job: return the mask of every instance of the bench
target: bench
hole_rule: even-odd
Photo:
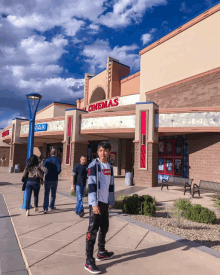
[[[184,196],[186,191],[189,191],[191,195],[191,187],[193,179],[184,178],[172,176],[170,176],[169,175],[168,180],[163,179],[161,185],[161,191],[165,185],[166,187],[167,185],[167,189],[168,191],[168,186],[173,185],[180,186],[184,186]]]
[[[194,197],[194,194],[197,193],[198,193],[200,197],[200,189],[214,192],[220,192],[220,183],[216,182],[213,182],[201,180],[200,181],[198,186],[195,182],[195,184],[193,184],[193,192],[192,197]]]

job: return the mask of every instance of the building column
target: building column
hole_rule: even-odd
[[[134,143],[135,143],[134,166],[134,184],[140,186],[144,186],[153,187],[158,185],[158,136],[155,130],[155,112],[158,108],[158,106],[152,102],[141,102],[136,104],[136,121],[135,138]]]
[[[15,144],[15,143],[11,145],[12,147],[12,149],[11,154],[12,154],[11,158],[9,162],[9,166],[14,168],[16,164],[20,164],[21,168],[21,171],[23,171],[26,165],[26,160],[27,148],[27,144]]]
[[[61,177],[66,178],[70,178],[72,174],[73,167],[80,161],[80,157],[84,154],[87,158],[88,150],[88,142],[86,138],[80,135],[81,115],[82,113],[83,115],[87,111],[83,111],[76,108],[72,109],[67,109],[65,113],[65,128],[64,132],[63,151],[63,156]]]

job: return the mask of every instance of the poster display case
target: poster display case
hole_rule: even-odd
[[[183,174],[183,162],[182,158],[183,152],[182,144],[182,139],[178,138],[179,139],[173,139],[161,140],[159,141],[158,152],[158,172],[159,174],[168,175],[182,176]]]

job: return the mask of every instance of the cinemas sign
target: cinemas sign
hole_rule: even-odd
[[[9,130],[5,130],[7,131],[2,132],[2,137],[8,136],[9,134]]]
[[[84,110],[90,112],[102,109],[113,107],[115,107],[119,105],[118,98],[114,98],[116,99],[108,100],[104,101],[96,103],[97,104],[90,104],[89,106],[82,108]]]

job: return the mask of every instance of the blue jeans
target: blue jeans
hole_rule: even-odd
[[[84,212],[83,202],[83,198],[85,194],[86,190],[86,186],[75,185],[75,190],[77,199],[77,203],[74,211],[79,215]]]
[[[43,207],[44,211],[47,211],[48,210],[49,202],[49,196],[51,190],[51,195],[50,208],[53,209],[55,204],[56,194],[57,189],[58,181],[45,181],[44,187],[45,185],[44,202]]]
[[[31,201],[32,189],[34,193],[34,203],[35,207],[38,207],[38,200],[40,188],[40,183],[36,182],[38,181],[32,180],[34,181],[27,181],[26,188],[26,195],[25,208],[26,210],[30,209],[30,203]]]

